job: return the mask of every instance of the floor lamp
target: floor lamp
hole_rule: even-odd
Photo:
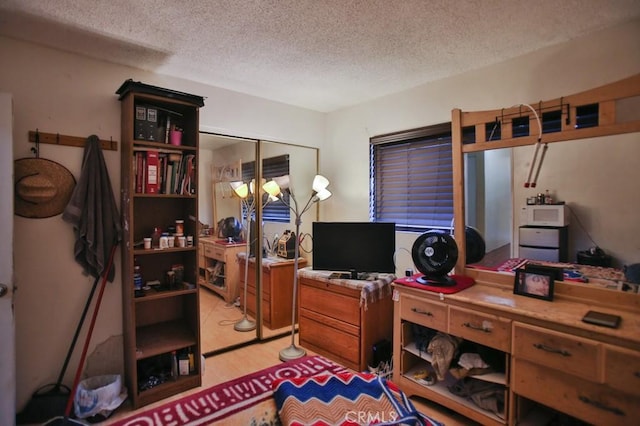
[[[316,175],[312,185],[313,191],[309,199],[301,210],[294,195],[290,190],[289,192],[291,202],[287,202],[284,198],[278,179],[275,179],[264,184],[263,188],[271,197],[275,197],[281,200],[292,211],[295,216],[295,234],[294,257],[293,287],[291,337],[291,343],[289,347],[282,349],[279,353],[279,357],[281,361],[286,361],[300,358],[306,354],[305,350],[295,345],[295,327],[296,307],[298,280],[298,260],[299,256],[300,232],[301,217],[314,203],[325,200],[331,196],[331,192],[326,189],[329,184],[329,180],[320,175]],[[288,175],[281,182],[288,182]]]
[[[250,254],[251,234],[250,232],[251,228],[250,224],[255,207],[255,196],[249,200],[249,193],[254,194],[254,183],[253,181],[248,185],[242,182],[231,182],[231,186],[235,194],[240,198],[242,207],[246,214],[246,252],[245,265],[244,290],[243,318],[234,324],[234,330],[244,332],[253,331],[256,327],[256,322],[249,319],[247,315],[247,298],[248,276],[248,269]],[[275,200],[276,198],[269,197],[263,207],[271,200]]]
[[[250,223],[253,212],[255,208],[255,197],[252,197],[251,201],[249,201],[249,185],[242,182],[231,182],[231,186],[235,193],[240,198],[242,209],[246,214],[246,237],[245,235],[246,245],[245,272],[244,281],[244,289],[243,318],[234,324],[234,330],[244,332],[253,331],[256,327],[256,322],[249,319],[247,315],[247,298],[248,276],[248,269],[250,253]]]

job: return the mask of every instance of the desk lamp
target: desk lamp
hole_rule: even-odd
[[[296,346],[294,338],[295,334],[296,301],[297,297],[298,277],[298,260],[299,256],[300,232],[301,217],[314,203],[325,200],[331,196],[331,192],[326,189],[329,184],[328,179],[320,175],[315,175],[312,185],[312,193],[308,200],[301,210],[292,191],[288,190],[291,202],[289,203],[284,199],[281,187],[288,186],[289,177],[285,176],[271,180],[263,185],[263,189],[271,196],[281,200],[291,211],[295,216],[295,233],[294,256],[293,288],[292,309],[291,338],[291,345],[279,352],[279,360],[286,361],[300,358],[306,354],[305,350]]]

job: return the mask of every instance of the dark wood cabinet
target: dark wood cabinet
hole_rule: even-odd
[[[199,320],[197,245],[198,202],[197,179],[199,125],[199,109],[203,104],[202,98],[127,80],[116,93],[120,96],[122,112],[121,133],[121,208],[123,224],[122,264],[122,285],[124,356],[126,385],[134,408],[142,406],[201,385],[201,358]],[[192,360],[189,375],[172,374],[172,357],[183,355]],[[145,248],[143,241],[157,232],[170,232],[169,238],[162,241],[162,248]],[[173,227],[178,219],[184,221],[184,236],[192,236],[195,241],[182,247]],[[170,144],[170,130],[180,131],[180,144]],[[167,244],[170,237],[176,244]]]

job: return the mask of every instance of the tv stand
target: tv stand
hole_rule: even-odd
[[[349,368],[358,371],[365,371],[374,358],[373,346],[383,340],[391,341],[393,324],[393,302],[391,296],[391,284],[396,277],[392,274],[380,274],[377,281],[351,280],[349,272],[342,272],[347,278],[329,278],[334,274],[338,275],[342,273],[319,270],[313,270],[310,266],[298,270],[299,284],[299,342],[302,347],[334,360]]]

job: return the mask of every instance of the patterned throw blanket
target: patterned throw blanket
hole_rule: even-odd
[[[282,424],[293,426],[314,425],[322,426],[375,424],[386,425],[409,424],[420,425],[443,425],[438,422],[419,413],[400,389],[392,383],[381,377],[367,373],[319,374],[313,377],[285,379],[274,382],[274,398]]]

